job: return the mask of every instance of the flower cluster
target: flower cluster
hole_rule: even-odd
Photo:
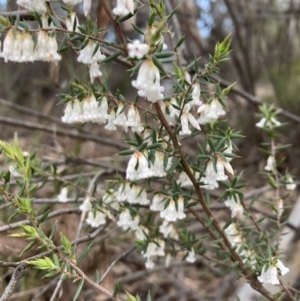
[[[210,103],[207,103],[200,106],[198,110],[198,113],[200,113],[200,117],[198,118],[198,122],[201,124],[205,124],[215,122],[219,117],[220,116],[225,115],[225,111],[218,99],[214,98]]]
[[[140,122],[140,117],[138,109],[133,105],[130,106],[126,117],[123,103],[118,105],[117,111],[113,107],[109,115],[108,112],[109,107],[106,97],[102,97],[102,101],[98,101],[93,94],[89,95],[82,100],[76,99],[67,103],[62,121],[65,123],[80,123],[91,122],[96,123],[103,124],[107,122],[105,129],[112,131],[117,130],[116,126],[122,126],[127,133],[128,127],[129,127],[136,132],[141,132],[143,129]]]
[[[277,127],[281,125],[281,121],[280,123],[275,117],[271,117],[268,119],[264,117],[257,123],[256,122],[256,126],[260,128],[266,128],[271,129],[275,127]]]
[[[4,40],[2,53],[0,53],[0,57],[3,57],[5,62],[11,61],[18,62],[51,61],[57,62],[61,60],[61,55],[57,53],[58,47],[57,42],[55,36],[49,36],[45,31],[39,31],[37,35],[37,43],[35,47],[31,33],[25,32],[20,32],[12,28],[7,34]]]
[[[90,66],[90,81],[93,82],[95,78],[102,76],[102,72],[100,70],[99,62],[103,61],[105,59],[105,55],[102,54],[99,44],[96,43],[90,40],[87,44],[83,49],[79,51],[79,57],[78,55],[77,61]]]
[[[80,101],[77,98],[73,101],[68,102],[66,107],[64,116],[62,117],[62,121],[66,123],[79,123],[92,122],[101,124],[106,122],[108,118],[108,114],[107,113],[108,109],[108,105],[107,100],[104,96],[102,99],[100,105],[93,94]]]
[[[205,186],[203,186],[207,189],[214,189],[219,187],[217,180],[218,181],[223,181],[227,180],[228,177],[225,173],[225,168],[230,174],[234,174],[233,170],[229,162],[225,161],[219,157],[217,158],[216,167],[215,169],[213,161],[214,160],[210,160],[207,165],[205,173],[205,177],[201,179],[204,182]]]
[[[158,239],[153,242],[149,242],[146,250],[143,254],[142,253],[143,257],[147,258],[146,264],[146,268],[150,269],[154,267],[153,257],[158,256],[165,256],[165,250],[164,252],[165,244],[164,240],[162,240]]]
[[[155,152],[154,156],[155,162],[149,166],[148,161],[147,154],[144,150],[144,152],[135,151],[128,163],[126,173],[126,179],[133,181],[137,181],[143,179],[154,177],[164,177],[168,174],[166,172],[170,167],[172,158],[169,160],[167,165],[168,166],[164,167],[164,155],[158,151]]]
[[[236,201],[234,198],[230,198],[224,202],[225,206],[230,208],[231,212],[231,216],[232,218],[237,217],[235,218],[242,219],[243,217],[243,207],[240,202],[239,198],[238,197]]]
[[[127,202],[131,204],[134,204],[147,205],[151,202],[147,198],[147,194],[145,188],[135,183],[125,182],[121,184],[120,183],[118,190],[116,194],[116,199],[120,202]]]
[[[160,84],[160,75],[159,70],[153,62],[152,59],[146,59],[141,65],[139,69],[138,75],[136,80],[132,81],[132,86],[138,90],[138,95],[145,98],[149,101],[154,103],[158,101],[163,99],[163,94],[164,88]]]
[[[239,230],[237,225],[235,223],[231,223],[224,231],[225,233],[232,246],[236,249],[236,251],[241,257],[244,263],[248,263],[252,266],[255,266],[256,262],[256,260],[252,251],[248,249],[248,247],[245,243]]]
[[[262,283],[275,285],[279,285],[280,283],[279,279],[278,278],[278,270],[279,270],[281,275],[284,275],[289,272],[289,268],[283,265],[283,264],[280,260],[275,258],[271,258],[270,260],[271,264],[265,264],[262,269],[261,273],[262,274],[256,278]]]

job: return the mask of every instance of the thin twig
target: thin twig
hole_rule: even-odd
[[[26,266],[27,265],[23,263],[19,263],[15,269],[15,270],[11,278],[2,295],[0,299],[0,301],[7,301],[13,292],[14,288],[17,283],[23,276],[25,271]]]
[[[136,247],[137,246],[134,246],[132,247],[128,250],[122,253],[114,260],[113,261],[104,273],[102,277],[101,278],[100,283],[102,283],[105,278],[106,278],[109,273],[115,265],[118,262],[122,259],[124,258],[132,252]]]
[[[78,208],[65,208],[67,209],[62,209],[49,213],[48,217],[46,218],[51,218],[62,215],[67,214],[80,214],[81,212],[82,211]],[[0,233],[3,232],[11,230],[17,228],[22,225],[27,225],[31,223],[31,221],[29,220],[23,220],[18,222],[17,222],[6,225],[0,227]],[[42,214],[36,218],[38,218],[38,219],[43,217],[43,214]]]
[[[15,126],[28,129],[30,130],[41,131],[49,133],[53,133],[55,131],[56,134],[60,136],[68,136],[68,137],[76,139],[93,141],[99,143],[115,147],[115,148],[120,149],[127,147],[127,145],[116,140],[101,137],[92,135],[90,134],[84,134],[77,131],[79,130],[66,130],[59,128],[54,129],[48,126],[46,126],[36,123],[28,121],[15,119],[10,117],[0,116],[0,123],[12,126]]]
[[[110,297],[114,300],[118,301],[122,301],[121,300],[120,298],[116,296],[114,298],[113,294],[102,286],[98,284],[91,279],[78,267],[68,258],[65,256],[61,254],[60,255],[60,256],[72,269],[76,271],[78,275],[88,283],[94,288],[97,290],[102,292]]]

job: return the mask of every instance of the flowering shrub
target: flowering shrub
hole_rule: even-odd
[[[1,266],[11,266],[18,270],[31,267],[46,271],[44,277],[60,276],[59,280],[72,279],[80,282],[73,300],[78,298],[85,283],[119,301],[120,283],[116,284],[114,293],[101,286],[102,278],[91,279],[77,266],[89,250],[79,257],[75,249],[80,242],[96,238],[93,234],[80,239],[82,224],[98,230],[114,222],[122,231],[131,233],[147,269],[153,269],[160,258],[165,258],[167,266],[175,256],[193,264],[201,256],[221,266],[225,265],[233,270],[270,301],[276,299],[262,284],[282,285],[278,276],[287,274],[289,270],[281,261],[279,246],[284,199],[287,195],[285,190],[294,190],[296,186],[290,173],[281,174],[278,169],[280,163],[276,159],[276,151],[281,147],[276,140],[278,131],[283,125],[277,118],[279,111],[273,107],[264,105],[260,108],[258,127],[265,131],[269,139],[262,150],[266,155],[265,175],[275,193],[275,203],[268,203],[270,210],[276,217],[270,230],[262,230],[263,219],[256,219],[251,212],[251,205],[245,202],[241,174],[236,174],[232,160],[239,155],[234,140],[244,138],[228,125],[226,99],[233,85],[224,89],[209,76],[219,72],[219,67],[229,59],[230,47],[230,36],[216,45],[213,55],[209,55],[207,64],[201,69],[197,58],[183,66],[178,50],[184,44],[184,37],[174,40],[169,23],[175,12],[167,12],[163,1],[149,1],[150,12],[147,28],[143,29],[133,26],[140,36],[139,40],[129,41],[121,31],[120,24],[139,12],[143,4],[129,0],[118,0],[116,7],[111,9],[104,0],[103,4],[116,29],[120,45],[110,43],[99,38],[101,31],[88,16],[91,8],[91,0],[83,0],[83,7],[86,20],[80,25],[74,7],[82,1],[63,1],[64,16],[53,15],[51,4],[42,0],[21,1],[17,4],[29,10],[39,26],[32,29],[28,23],[17,18],[0,18],[3,41],[0,55],[5,62],[26,63],[41,61],[59,63],[65,50],[71,48],[77,53],[77,62],[86,65],[90,80],[87,85],[76,80],[70,83],[68,93],[60,95],[60,103],[64,111],[61,121],[70,124],[97,123],[107,131],[121,131],[128,147],[120,152],[118,156],[126,156],[127,167],[123,177],[112,176],[104,189],[99,192],[91,184],[87,190],[83,187],[75,187],[86,196],[79,207],[82,222],[78,226],[79,235],[74,242],[61,233],[61,246],[54,245],[53,238],[56,231],[55,225],[48,237],[42,228],[50,213],[40,212],[34,204],[35,192],[44,185],[32,183],[32,176],[38,174],[46,180],[59,177],[54,167],[41,165],[34,154],[24,154],[16,139],[14,143],[0,142],[1,148],[6,158],[14,163],[14,171],[18,176],[19,190],[11,189],[10,182],[13,176],[10,171],[2,171],[0,175],[2,180],[1,190],[2,200],[14,207],[13,219],[16,215],[25,216],[28,222],[21,224],[19,232],[11,235],[29,241],[24,253],[36,245],[47,250],[19,262],[1,262]],[[121,91],[113,92],[100,78],[105,76],[102,66],[111,61],[124,64],[131,69],[127,71],[127,76],[132,76],[131,84],[136,94],[135,99],[126,99]],[[231,217],[225,225],[211,211],[210,192],[217,189],[222,192],[218,198],[231,212]],[[68,194],[74,194],[75,188],[66,181],[57,198],[60,203],[68,203]],[[185,138],[200,136],[195,154],[187,154],[185,147]],[[193,232],[185,223],[187,219],[197,221],[208,234],[202,237]],[[6,289],[1,300],[7,300],[13,290],[15,283]],[[172,93],[166,93],[165,85],[172,84]],[[128,294],[128,300],[139,300],[139,298]],[[281,288],[290,295],[288,288],[284,284]]]

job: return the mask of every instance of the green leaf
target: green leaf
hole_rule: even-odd
[[[120,289],[121,284],[119,279],[115,286],[113,293],[113,297],[116,297]]]
[[[103,63],[107,63],[113,60],[122,54],[122,51],[120,50],[116,52],[115,53],[107,57],[102,61],[100,62]]]
[[[148,26],[151,27],[153,24],[155,20],[156,14],[157,13],[153,12],[150,17],[148,22]]]
[[[147,148],[148,142],[144,142],[138,147],[138,151],[142,152],[144,150]]]
[[[76,301],[78,298],[83,287],[84,283],[84,279],[82,279],[79,284],[75,293],[74,298],[73,296],[73,301]]]
[[[158,59],[154,56],[152,56],[152,58],[153,62],[160,71],[162,74],[166,74],[164,69],[162,65]]]
[[[135,150],[125,150],[120,152],[119,151],[118,155],[123,156],[130,155],[134,154]]]
[[[152,149],[155,149],[160,148],[161,144],[159,143],[154,143],[147,146],[148,151],[149,150]]]
[[[96,271],[95,276],[95,281],[98,285],[100,283],[101,279],[100,273],[97,269]]]
[[[185,36],[183,36],[178,42],[175,47],[175,50],[181,46],[185,39]]]
[[[157,52],[153,54],[154,57],[158,59],[167,58],[173,56],[174,56],[174,52]]]
[[[93,241],[83,252],[77,260],[77,264],[79,264],[85,257],[88,253],[90,249],[93,244]]]
[[[38,219],[38,224],[40,224],[44,222],[48,216],[48,215],[50,211],[51,210],[47,210],[43,215],[42,217]]]
[[[131,23],[131,24],[133,27],[139,34],[144,35],[144,33],[140,28],[135,25],[136,24]]]

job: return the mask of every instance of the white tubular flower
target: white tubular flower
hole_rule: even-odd
[[[112,189],[108,189],[104,195],[103,194],[102,200],[104,204],[108,205],[115,210],[119,210],[119,205],[116,198],[115,191]]]
[[[131,181],[135,181],[151,177],[152,175],[151,171],[148,166],[148,162],[146,158],[142,152],[136,151],[132,156],[128,163],[127,169],[126,172],[126,179],[130,180]]]
[[[127,199],[128,203],[134,204],[147,205],[151,202],[147,198],[147,194],[145,188],[139,185],[133,184],[132,184],[130,189],[127,195]]]
[[[108,105],[107,98],[105,97],[103,97],[101,101],[100,107],[97,101],[97,119],[93,121],[102,124],[100,123],[105,123],[108,118]]]
[[[211,103],[209,104],[204,104],[199,107],[198,112],[199,114],[200,112],[200,117],[198,118],[198,122],[201,124],[205,124],[213,122],[217,120],[219,116],[225,115],[225,111],[223,107],[220,102],[216,99],[213,99]]]
[[[286,183],[286,189],[289,190],[295,190],[297,186],[294,182],[292,177],[291,176],[287,176]]]
[[[122,126],[124,129],[127,134],[128,129],[127,122],[127,116],[126,118],[124,107],[125,107],[123,103],[119,103],[116,114],[116,117],[114,121],[114,124],[118,126]]]
[[[113,13],[118,16],[122,17],[129,14],[129,13],[134,14],[134,4],[133,0],[117,0],[117,6],[113,9]]]
[[[164,194],[160,193],[156,193],[153,198],[152,203],[150,207],[150,210],[159,212],[163,210],[164,210],[165,205],[167,201],[166,196]]]
[[[116,195],[116,199],[120,202],[128,201],[130,191],[131,191],[130,183],[128,182],[123,182],[125,183],[121,183],[119,187]]]
[[[99,117],[98,111],[97,113],[99,103],[97,101],[94,95],[92,94],[84,99],[82,102],[82,108],[83,112],[81,118],[80,116],[81,122],[89,122],[89,121],[93,122],[97,122]]]
[[[9,30],[4,40],[3,46],[3,50],[1,54],[1,57],[3,57],[5,62],[9,61],[11,58],[12,52],[13,54],[14,44],[15,40],[13,30]]]
[[[83,121],[82,114],[83,114],[82,103],[77,99],[76,99],[73,101],[68,102],[66,107],[64,116],[62,118],[62,122],[67,123],[78,123]]]
[[[180,220],[185,218],[186,216],[184,212],[184,201],[182,197],[181,196],[178,200],[178,210],[177,212],[174,200],[170,200],[170,201],[168,205],[165,209],[160,212],[160,217],[170,222],[174,222],[179,219]]]
[[[71,11],[68,15],[65,20],[66,27],[68,31],[72,31],[79,32],[78,26],[80,26],[77,16],[75,12]]]
[[[190,129],[189,128],[189,123],[195,128],[200,131],[201,130],[199,125],[197,121],[193,115],[191,113],[187,112],[183,112],[181,116],[181,124],[182,130],[178,133],[181,135],[189,135],[192,133]]]
[[[289,268],[285,266],[284,265],[278,258],[278,260],[276,266],[279,270],[282,276],[283,275],[284,275],[288,273],[289,272]]]
[[[233,247],[242,243],[242,238],[236,224],[234,223],[233,223],[229,225],[224,231]]]
[[[115,122],[115,117],[116,113],[114,109],[111,109],[110,115],[108,115],[108,122],[106,126],[104,128],[107,130],[112,131],[116,131],[117,129],[117,127],[115,125],[114,120]]]
[[[155,160],[153,166],[151,163],[150,168],[150,169],[152,173],[152,177],[165,177],[167,174],[164,168],[164,155],[159,152],[155,152]]]
[[[90,40],[86,46],[86,47],[79,51],[79,55],[77,59],[77,61],[87,65],[90,65],[94,63],[100,62],[105,59],[105,55],[102,54],[99,46],[98,49],[94,54],[97,44]]]
[[[49,48],[49,37],[44,31],[40,30],[37,35],[37,44],[35,48],[34,55],[36,60],[40,60],[44,61],[47,60],[47,56]]]
[[[86,218],[86,223],[90,225],[91,227],[96,228],[100,226],[100,225],[104,225],[106,222],[106,214],[98,210],[96,211],[89,211],[88,216],[87,220]]]
[[[23,43],[21,61],[24,62],[33,62],[34,60],[34,42],[30,33],[24,33],[23,36]]]
[[[289,269],[283,265],[283,264],[279,259],[275,265],[274,264],[267,266],[267,264],[265,265],[264,266],[261,272],[261,275],[257,278],[259,282],[266,284],[279,285],[280,283],[279,279],[278,278],[278,272],[277,270],[278,268],[281,273],[281,275],[284,275],[289,272]]]
[[[60,192],[60,193],[57,198],[58,198],[58,201],[61,202],[67,202],[68,200],[67,193],[68,195],[68,189],[67,187],[63,187]]]
[[[186,173],[187,172],[183,171],[179,174],[179,177],[177,181],[178,184],[182,187],[188,187],[193,185],[190,179]]]
[[[281,125],[281,121],[280,123],[275,117],[271,117],[268,121],[267,118],[263,117],[257,124],[256,122],[256,126],[260,128],[267,128],[272,129],[274,127],[279,126]]]
[[[234,199],[235,198],[230,198],[224,202],[225,206],[230,208],[231,212],[231,216],[232,218],[237,217],[235,218],[242,219],[243,217],[243,207],[238,199],[237,203]]]
[[[155,265],[152,258],[151,257],[147,257],[147,262],[146,260],[145,267],[148,269],[153,269]]]
[[[275,167],[276,162],[274,156],[270,155],[267,160],[267,163],[265,167],[264,166],[264,170],[269,171],[273,171]]]
[[[127,121],[126,125],[127,127],[131,127],[132,131],[139,133],[143,131],[144,128],[141,125],[140,115],[138,110],[136,106],[132,104],[131,104],[128,111],[127,117]]]
[[[229,162],[224,161],[220,158],[217,159],[216,167],[216,171],[215,171],[212,160],[209,161],[206,168],[205,177],[201,180],[206,184],[205,188],[208,189],[213,189],[218,188],[218,184],[217,181],[223,181],[227,180],[228,177],[225,173],[225,168],[230,174],[234,174],[233,170]]]
[[[79,209],[83,212],[87,212],[91,210],[92,209],[91,198],[90,196],[87,196],[82,204],[80,205]]]
[[[200,99],[201,91],[200,84],[197,82],[195,82],[192,87],[193,91],[192,89],[192,96],[193,100],[190,102],[188,103],[192,106],[198,106],[202,105],[202,101]]]
[[[277,269],[275,266],[269,266],[269,268],[267,268],[267,264],[266,266],[265,264],[262,270],[261,275],[257,277],[258,281],[262,283],[275,285],[279,285],[280,283],[278,278],[278,274]]]
[[[58,48],[57,41],[55,37],[50,37],[48,40],[48,51],[47,56],[45,60],[50,61],[52,61],[57,62],[61,60],[61,55],[57,53]]]
[[[212,190],[219,187],[218,183],[217,182],[216,175],[217,175],[213,165],[213,162],[214,161],[210,160],[207,165],[205,173],[205,177],[201,180],[204,182],[206,190],[207,189]]]
[[[50,26],[48,22],[48,17],[45,15],[43,15],[41,16],[42,28],[55,28],[55,26],[52,21],[50,24]]]
[[[83,5],[84,15],[87,16],[88,16],[89,13],[91,9],[92,1],[93,0],[83,0]]]
[[[150,52],[149,51],[150,47],[147,44],[143,43],[142,44],[139,40],[134,40],[132,43],[128,43],[128,45],[129,57],[134,58],[141,59],[146,55]]]
[[[169,124],[169,125],[174,126],[176,123],[176,114],[177,116],[179,111],[177,111],[172,105],[172,103],[177,104],[175,99],[174,98],[169,102],[167,101],[163,103],[163,104],[161,107],[162,111],[164,115],[164,116]]]
[[[164,88],[160,84],[160,74],[158,69],[155,65],[151,59],[146,59],[141,65],[138,73],[137,80],[132,81],[132,86],[138,90],[138,95],[145,98],[149,101],[154,103],[159,100],[163,99],[163,94]]]
[[[119,217],[119,222],[118,220],[117,225],[123,229],[125,231],[126,231],[132,228],[135,223],[131,216],[131,215],[128,209],[124,209],[126,210],[122,211]]]
[[[98,63],[97,62],[92,64],[89,67],[89,71],[90,81],[93,83],[95,79],[95,78],[100,77],[102,76],[102,72],[100,71],[100,67]]]
[[[159,232],[162,234],[164,238],[169,238],[167,237],[174,239],[174,240],[178,240],[179,238],[178,232],[176,230],[173,224],[168,222],[167,220],[164,220],[162,224],[159,227]]]
[[[152,242],[149,242],[146,252],[142,253],[143,257],[148,258],[156,256],[165,256],[164,248],[165,246],[165,242],[162,240],[157,240],[156,243]]]
[[[135,236],[137,240],[146,241],[147,239],[146,233],[147,234],[149,234],[149,230],[146,227],[142,226],[138,226],[135,232]]]
[[[188,253],[188,255],[185,259],[186,261],[190,263],[194,263],[196,261],[196,257],[195,252],[193,247]]]
[[[10,60],[16,62],[21,62],[22,54],[23,40],[22,35],[18,32],[16,32],[14,40],[14,45],[13,50],[11,55]]]

